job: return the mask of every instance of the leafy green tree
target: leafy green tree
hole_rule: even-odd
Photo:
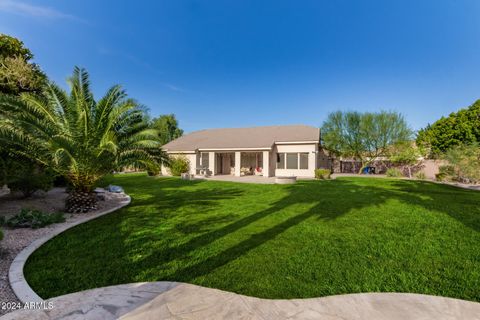
[[[183,130],[179,128],[178,120],[176,118],[174,114],[168,114],[166,115],[162,115],[157,118],[154,118],[152,121],[151,127],[159,131],[159,138],[161,145],[163,145],[173,140],[178,138],[183,135]]]
[[[464,144],[471,144],[476,142],[480,142],[480,100],[478,100],[466,109],[462,109],[457,112],[451,113],[448,117],[444,117],[420,130],[417,135],[416,141],[418,145],[423,147],[427,150],[430,157],[438,157],[452,147]]]
[[[22,92],[33,92],[40,93],[46,82],[46,77],[37,64],[31,62],[33,55],[29,49],[24,46],[23,42],[16,38],[4,34],[0,34],[0,93],[19,95]]]
[[[321,133],[323,147],[336,156],[349,157],[359,160],[362,164],[360,171],[376,159],[376,158],[386,156],[390,147],[399,143],[411,140],[412,133],[403,116],[399,113],[382,111],[377,113],[372,113],[346,112],[338,111],[328,115],[327,120],[322,124]]]
[[[5,34],[0,34],[0,60],[9,57],[14,57],[19,56],[23,58],[24,60],[29,61],[34,57],[30,50],[24,46],[24,43],[20,40],[14,37],[9,36]]]
[[[2,34],[0,34],[0,93],[7,94],[18,95],[22,92],[34,92],[39,93],[46,82],[46,77],[36,64],[30,62],[33,58],[33,54],[19,39]],[[26,162],[11,156],[8,150],[8,141],[0,145],[0,186],[7,182],[11,184],[18,180],[12,180],[12,173],[19,171],[14,169],[25,166]],[[34,165],[28,167],[33,170]]]
[[[148,128],[148,123],[144,121],[144,110],[133,100],[128,98],[120,86],[112,86],[100,100],[96,101],[90,88],[89,76],[85,70],[76,67],[69,81],[70,89],[68,93],[55,84],[48,84],[48,90],[41,96],[25,93],[18,97],[7,95],[0,95],[0,112],[4,118],[0,120],[0,143],[8,141],[14,153],[29,158],[43,166],[52,169],[67,180],[72,186],[66,206],[66,211],[88,211],[95,202],[92,192],[97,181],[105,175],[126,166],[133,166],[147,169],[158,166],[161,161],[165,160],[165,155],[159,147],[157,130]]]

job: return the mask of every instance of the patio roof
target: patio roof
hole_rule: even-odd
[[[180,152],[200,150],[213,150],[218,149],[222,150],[255,149],[270,149],[274,143],[318,143],[320,139],[320,129],[315,127],[302,125],[289,125],[285,126],[268,126],[244,128],[235,128],[211,129],[196,131],[183,136],[164,145],[163,148],[169,152],[176,151]]]

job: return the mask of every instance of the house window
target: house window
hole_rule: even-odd
[[[286,168],[289,169],[298,169],[298,153],[287,153],[286,156]]]
[[[299,168],[302,169],[308,169],[308,153],[300,153],[299,156]]]
[[[201,153],[201,166],[205,168],[209,168],[209,153]]]
[[[277,169],[285,169],[285,154],[283,153],[278,153],[277,156]]]

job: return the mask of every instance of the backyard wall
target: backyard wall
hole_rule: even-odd
[[[442,160],[425,160],[421,163],[423,164],[423,168],[422,170],[425,174],[426,178],[430,179],[434,179],[436,178],[436,174],[439,173],[439,167],[446,164],[446,161]]]

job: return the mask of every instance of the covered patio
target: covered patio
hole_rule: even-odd
[[[246,151],[219,151],[202,151],[197,155],[201,158],[204,159],[208,158],[208,161],[204,161],[197,158],[197,163],[205,165],[208,169],[208,176],[235,176],[239,177],[248,176],[262,176],[267,177],[271,176],[269,171],[270,151],[262,151],[258,150]]]

